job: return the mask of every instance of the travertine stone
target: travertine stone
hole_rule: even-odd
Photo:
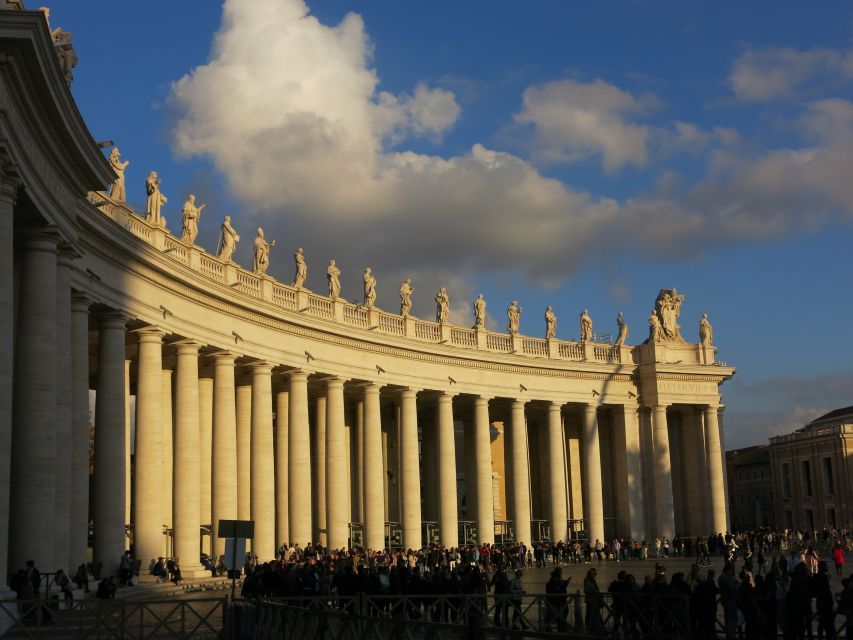
[[[527,480],[529,473],[528,448],[527,443],[528,438],[525,411],[525,401],[516,400],[512,402],[510,428],[512,432],[510,440],[512,472],[512,507],[511,514],[514,526],[516,541],[531,545],[531,510],[529,484]]]
[[[163,525],[170,530],[173,526],[173,467],[174,457],[173,453],[174,437],[174,398],[172,393],[173,381],[173,372],[171,368],[164,368],[161,375],[162,403],[163,416],[162,421],[163,448],[162,459],[162,492]],[[167,557],[172,555],[173,548],[168,548],[166,536],[164,536],[161,555]]]
[[[337,377],[331,377],[326,380],[326,444],[325,448],[326,458],[325,466],[326,476],[326,509],[327,547],[338,549],[347,546],[348,532],[347,528],[348,520],[347,505],[348,501],[346,477],[346,464],[344,403],[343,380]]]
[[[275,396],[276,407],[275,416],[275,456],[276,472],[275,476],[276,484],[276,541],[277,545],[288,543],[290,539],[289,528],[289,510],[288,506],[289,492],[288,454],[289,440],[289,391],[280,389]]]
[[[200,509],[198,485],[200,475],[199,424],[198,344],[190,341],[177,343],[176,348],[174,437],[174,514],[174,554],[180,561],[183,578],[206,575],[200,563]]]
[[[252,390],[250,380],[243,377],[236,382],[235,394],[237,457],[238,519],[243,520],[251,520],[251,426],[252,404]]]
[[[519,326],[521,309],[518,305],[517,301],[512,301],[507,311],[507,317],[508,321],[507,325],[507,329],[510,334],[514,336],[519,334]]]
[[[437,306],[436,311],[436,321],[441,324],[446,323],[449,318],[449,296],[445,287],[441,287],[435,297],[435,301]]]
[[[627,338],[628,334],[628,327],[627,323],[624,318],[623,314],[620,310],[617,315],[617,323],[618,333],[617,338],[615,342],[615,346],[620,347],[622,346]]]
[[[271,373],[273,367],[264,361],[251,364],[252,376],[251,426],[251,518],[255,523],[252,548],[259,562],[274,560],[276,551],[275,526],[275,489]]]
[[[231,225],[231,216],[226,215],[221,226],[217,250],[217,256],[226,261],[231,261],[233,253],[236,249],[236,245],[239,241],[240,237]]]
[[[198,206],[195,204],[196,198],[194,194],[190,194],[184,203],[182,209],[182,233],[181,240],[191,245],[194,244],[198,234],[198,225],[202,212],[206,205],[202,204]]]
[[[437,401],[438,450],[439,529],[442,543],[445,547],[458,547],[458,529],[456,471],[456,458],[452,395],[445,392],[439,395]]]
[[[492,464],[489,411],[489,399],[482,396],[477,396],[474,401],[474,450],[476,457],[476,482],[477,488],[476,519],[478,534],[478,541],[482,544],[494,544],[494,512],[492,482]]]
[[[289,416],[288,426],[289,484],[288,489],[290,542],[303,546],[311,541],[312,527],[312,516],[311,512],[312,498],[310,455],[310,434],[308,408],[307,373],[298,369],[289,373],[290,383],[288,404]]]
[[[132,420],[131,411],[130,377],[131,373],[131,360],[126,358],[124,363],[125,367],[124,376],[124,399],[125,453],[125,499],[124,503],[125,507],[125,513],[124,522],[129,525],[132,520],[132,515],[131,511],[132,505],[132,471],[131,467],[132,449],[132,435],[131,424]],[[127,528],[125,538],[125,548],[129,547],[133,541]]]
[[[567,518],[566,471],[562,432],[563,428],[560,402],[551,402],[548,407],[548,432],[549,496],[551,527],[551,539],[555,541],[567,541]]]
[[[604,524],[603,491],[601,472],[601,462],[598,419],[596,405],[592,404],[584,405],[583,418],[583,474],[584,484],[583,501],[589,539],[593,542],[597,539],[604,542]]]
[[[57,358],[55,367],[57,402],[55,430],[56,438],[56,456],[54,473],[56,477],[54,515],[57,526],[70,526],[70,484],[65,480],[71,477],[72,382],[71,377],[71,264],[77,254],[66,246],[59,249],[57,264]],[[54,565],[66,571],[70,571],[68,540],[62,536],[56,536],[54,542]]]
[[[725,500],[726,496],[724,481],[724,471],[723,467],[718,414],[719,407],[712,405],[708,405],[704,408],[705,426],[706,450],[708,470],[708,479],[710,487],[712,524],[714,532],[724,532],[728,531]]]
[[[73,570],[87,560],[89,507],[89,354],[88,346],[89,332],[89,314],[90,298],[76,291],[72,294],[71,313],[72,367],[71,379],[72,383],[72,414],[71,473],[68,480],[70,487],[70,527],[68,533],[69,557],[69,569]]]
[[[655,405],[652,410],[652,419],[655,467],[654,476],[657,534],[671,539],[674,534],[674,508],[667,415],[667,407],[663,405]]]
[[[705,347],[711,346],[713,342],[713,328],[708,319],[708,314],[704,313],[699,323],[699,330],[700,344]]]
[[[26,238],[22,257],[20,291],[27,293],[18,297],[17,334],[14,357],[14,390],[11,468],[9,564],[9,568],[23,567],[26,560],[34,559],[38,567],[53,566],[53,509],[55,494],[54,472],[55,454],[56,388],[55,377],[48,374],[55,369],[56,356],[57,252],[58,236],[49,230],[43,233],[31,234]],[[6,362],[5,368],[13,361],[11,357]],[[11,297],[14,288],[6,290]],[[10,326],[9,335],[15,335]]]
[[[326,431],[327,424],[326,405],[326,397],[322,395],[315,398],[314,424],[312,444],[314,445],[314,458],[315,466],[312,470],[313,474],[313,492],[314,502],[312,511],[314,515],[314,532],[312,539],[316,542],[322,542],[325,546],[327,521],[326,516]]]
[[[475,319],[474,328],[485,328],[486,312],[486,302],[482,293],[481,292],[473,303],[475,314]]]
[[[592,340],[592,321],[587,309],[584,309],[580,315],[580,338],[581,342],[588,342]]]
[[[148,327],[137,332],[138,347],[137,370],[135,463],[134,467],[133,498],[134,548],[136,557],[147,567],[150,560],[162,555],[163,539],[163,489],[162,485],[163,469],[163,437],[162,420],[163,416],[162,353],[163,332],[155,327]]]
[[[203,527],[207,527],[213,524],[211,519],[212,457],[213,388],[214,384],[212,368],[206,367],[200,370],[199,379],[199,439],[200,461],[199,495],[200,505],[200,522]],[[202,552],[211,555],[210,536],[202,535]]]
[[[110,198],[118,202],[126,202],[125,170],[130,163],[129,161],[121,161],[120,156],[120,152],[117,147],[113,147],[110,153],[109,160],[110,165],[116,175],[116,178],[110,187],[109,194]]]
[[[639,415],[637,405],[622,405],[622,421],[624,425],[624,435],[626,463],[625,464],[627,487],[629,525],[628,530],[633,538],[642,539],[648,535],[645,529],[643,508],[644,500],[642,488],[642,472]]]
[[[661,289],[655,303],[655,312],[658,318],[660,326],[660,340],[670,342],[683,343],[684,341],[680,333],[680,325],[678,325],[678,318],[680,314],[680,308],[685,296],[679,293],[674,289]]]
[[[408,317],[411,311],[412,305],[412,301],[411,296],[415,289],[411,283],[411,279],[407,279],[402,282],[400,289],[400,294],[401,306],[400,315],[404,317]]]
[[[234,366],[236,355],[229,352],[221,352],[214,355],[212,459],[211,472],[211,545],[212,555],[216,558],[225,553],[225,539],[218,538],[218,523],[220,519],[233,520],[238,518],[237,506],[238,502],[237,475],[237,444],[235,383]]]
[[[260,275],[266,275],[269,265],[269,255],[270,251],[275,245],[275,240],[268,242],[264,236],[264,232],[262,228],[258,228],[256,237],[253,246],[254,251],[253,266],[253,273]]]
[[[684,501],[685,509],[686,526],[684,533],[691,536],[700,535],[707,535],[708,531],[703,522],[702,498],[707,489],[707,485],[703,475],[704,467],[704,442],[701,437],[700,423],[697,419],[697,410],[693,407],[681,407],[682,424],[681,429],[682,438],[681,457],[684,473],[682,477],[683,485],[682,495],[686,497]]]
[[[379,394],[380,386],[375,383],[369,383],[364,386],[364,509],[365,545],[367,549],[378,550],[384,548],[384,517],[385,513],[384,496],[384,468],[382,456],[382,442]]]
[[[377,281],[370,267],[365,267],[363,275],[364,306],[371,310],[374,307],[377,294],[376,289]]]
[[[331,259],[327,268],[328,294],[332,300],[336,300],[340,297],[341,287],[340,279],[341,271],[334,259]]]
[[[308,269],[305,259],[303,250],[300,246],[296,251],[294,255],[295,269],[295,274],[293,284],[294,288],[302,288],[307,278]]]
[[[94,562],[101,562],[105,575],[112,575],[117,569],[119,561],[125,550],[125,482],[126,478],[125,384],[125,317],[117,314],[108,314],[100,317],[99,328],[98,370],[95,419],[94,466],[93,489],[94,543]]]
[[[407,388],[400,392],[401,408],[401,453],[402,513],[403,547],[415,549],[420,548],[422,535],[421,528],[421,503],[420,470],[418,448],[417,393],[415,389]]]
[[[165,227],[165,219],[161,214],[161,206],[169,201],[160,191],[160,180],[156,171],[151,171],[146,180],[146,192],[147,196],[146,211],[146,220],[155,225],[161,227]]]
[[[549,340],[554,338],[556,330],[557,323],[557,319],[551,305],[548,305],[545,312],[545,316],[546,330],[545,337]]]

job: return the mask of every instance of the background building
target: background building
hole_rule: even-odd
[[[768,445],[764,444],[725,452],[728,483],[728,498],[730,507],[731,525],[734,530],[752,529],[765,526],[776,527],[773,478]]]

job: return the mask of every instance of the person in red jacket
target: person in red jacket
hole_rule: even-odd
[[[844,549],[840,541],[837,541],[834,546],[833,553],[833,558],[836,568],[837,574],[842,576],[845,562]]]

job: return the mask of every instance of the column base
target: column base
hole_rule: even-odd
[[[5,636],[6,632],[14,625],[17,618],[17,611],[18,603],[14,601],[17,597],[17,593],[11,590],[4,582],[0,581],[0,611],[0,637]]]
[[[185,581],[189,578],[195,579],[200,578],[211,577],[211,572],[198,563],[197,565],[183,566],[181,568],[181,576],[183,581]]]

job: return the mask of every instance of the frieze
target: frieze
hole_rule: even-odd
[[[680,394],[715,395],[718,393],[718,386],[717,382],[693,381],[657,380],[657,392],[664,392]]]

